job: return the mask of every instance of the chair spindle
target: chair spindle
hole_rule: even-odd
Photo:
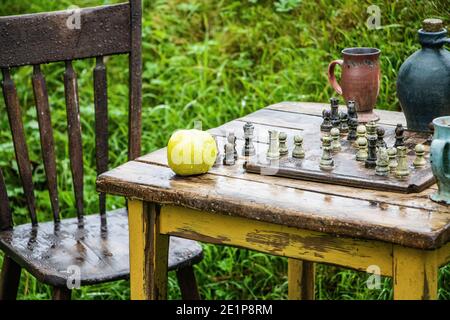
[[[83,179],[84,174],[83,163],[83,158],[82,141],[80,117],[79,102],[77,78],[71,61],[66,61],[66,70],[64,76],[64,80],[68,128],[69,146],[69,154],[71,166],[77,213],[80,227],[83,225],[84,203],[83,188],[84,190]]]
[[[40,140],[45,171],[46,173],[48,188],[54,221],[58,224],[60,222],[59,211],[60,213],[57,185],[57,174],[56,165],[55,146],[49,106],[49,102],[46,82],[39,65],[35,65],[34,68],[32,80],[34,94],[40,133]]]
[[[0,231],[3,231],[12,229],[13,225],[12,221],[12,217],[9,205],[6,186],[4,180],[3,174],[1,168],[0,170]]]
[[[95,107],[95,123],[96,145],[96,160],[97,174],[100,175],[108,170],[108,105],[107,82],[107,75],[106,68],[103,57],[97,57],[96,64],[94,71],[94,85]],[[100,193],[99,198],[99,208],[101,220],[101,226],[102,230],[106,230],[107,223],[106,216],[106,196],[104,193]]]
[[[3,92],[12,134],[15,152],[20,175],[22,182],[28,209],[32,224],[35,227],[38,223],[36,213],[34,190],[32,178],[32,169],[27,146],[24,129],[22,121],[19,101],[15,85],[10,73],[9,68],[2,68],[3,80]]]

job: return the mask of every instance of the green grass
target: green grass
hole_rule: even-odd
[[[397,72],[405,58],[419,48],[416,38],[416,30],[425,17],[440,17],[448,22],[449,10],[447,1],[421,1],[403,0],[395,1],[255,0],[244,1],[220,0],[144,0],[144,55],[143,152],[147,153],[165,145],[172,132],[177,129],[193,127],[194,121],[201,120],[206,130],[275,102],[286,100],[327,101],[333,93],[327,82],[326,69],[329,62],[339,57],[342,48],[354,46],[373,46],[382,49],[382,80],[378,108],[400,110],[394,89]],[[239,249],[205,245],[205,259],[195,268],[203,299],[285,299],[287,294],[286,259]],[[63,218],[75,215],[68,156],[63,85],[63,64],[44,66],[49,88],[58,161],[59,185]],[[110,166],[114,167],[126,161],[128,70],[126,57],[108,58],[110,118]],[[33,166],[38,209],[42,220],[51,219],[49,198],[46,189],[31,83],[31,67],[14,70]],[[383,279],[381,290],[368,290],[365,284],[368,275],[330,266],[319,265],[317,275],[317,296],[321,299],[387,299],[392,297],[391,279]],[[85,203],[87,213],[97,212],[97,196],[95,190],[95,175],[92,76],[93,60],[75,62],[79,78],[85,169]],[[0,165],[6,177],[16,223],[27,222],[27,213],[19,181],[4,104],[1,98],[0,111]],[[0,15],[7,15],[64,9],[74,4],[81,7],[120,2],[101,0],[38,0],[1,0]],[[114,283],[84,288],[75,292],[75,299],[127,299],[129,295],[128,282],[123,281]],[[51,289],[38,283],[28,273],[23,273],[19,297],[23,299],[47,299]],[[366,28],[367,6],[378,4],[382,14],[380,30],[370,30]],[[440,299],[450,299],[450,265],[440,271]],[[170,298],[181,298],[175,277],[170,275]],[[108,201],[109,210],[123,206],[123,199],[110,197]]]

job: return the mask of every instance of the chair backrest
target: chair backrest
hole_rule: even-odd
[[[43,160],[54,221],[57,225],[60,220],[60,213],[57,186],[56,160],[49,102],[45,78],[39,65],[55,62],[65,61],[64,83],[67,118],[70,162],[72,174],[77,214],[80,226],[83,225],[84,204],[83,187],[83,156],[78,91],[77,76],[72,66],[73,59],[97,58],[94,73],[95,132],[96,138],[96,168],[99,175],[108,169],[108,100],[106,67],[104,63],[104,56],[123,54],[129,54],[129,108],[128,157],[133,160],[140,155],[141,139],[141,119],[142,87],[141,34],[142,5],[141,0],[129,0],[128,3],[91,8],[15,16],[0,17],[0,66],[3,77],[2,88],[13,140],[17,163],[31,221],[34,227],[38,223],[36,209],[31,165],[21,115],[21,110],[15,84],[11,76],[11,69],[27,65],[33,66],[32,84],[37,111]],[[7,196],[3,175],[0,170],[0,230],[12,229],[12,218]],[[106,229],[106,196],[100,193],[99,206],[102,228]]]

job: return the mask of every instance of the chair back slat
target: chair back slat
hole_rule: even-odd
[[[46,82],[39,65],[35,65],[33,71],[32,82],[39,126],[40,134],[40,139],[42,154],[46,176],[53,216],[55,223],[60,222],[59,211],[60,213],[57,183],[56,157],[55,155],[55,146],[49,106],[49,102]]]
[[[69,153],[72,175],[77,214],[80,224],[83,224],[84,203],[83,188],[84,190],[83,179],[84,170],[83,167],[83,156],[82,141],[80,117],[79,102],[77,77],[71,61],[66,61],[66,70],[64,76],[66,107],[69,143]]]
[[[100,175],[108,170],[108,105],[107,82],[107,75],[106,68],[103,57],[97,57],[96,64],[94,71],[94,89],[95,111],[95,125],[96,147],[96,160],[97,174]],[[101,225],[102,229],[106,229],[107,222],[106,219],[106,195],[102,193],[99,196],[99,211],[101,218]]]
[[[34,66],[32,82],[38,118],[42,154],[53,215],[55,222],[60,222],[60,202],[58,196],[58,186],[55,145],[55,140],[51,123],[51,111],[46,81],[41,68],[42,64],[65,61],[64,85],[66,105],[70,164],[74,189],[75,203],[80,228],[83,226],[84,203],[82,131],[81,129],[77,77],[72,64],[73,59],[96,58],[97,62],[94,71],[94,90],[96,149],[96,167],[98,175],[108,170],[108,113],[107,70],[103,58],[112,55],[127,54],[129,58],[128,159],[135,159],[140,156],[141,146],[142,72],[141,32],[142,28],[142,0],[130,0],[126,3],[73,10],[15,16],[0,17],[0,68],[3,74],[2,88],[9,119],[19,171],[32,223],[37,225],[32,172],[15,84],[11,78],[10,68],[28,65]],[[0,228],[10,228],[13,208],[8,205],[5,184],[0,180]],[[102,230],[106,230],[106,194],[99,194],[99,205]]]
[[[129,103],[129,145],[128,156],[129,160],[133,160],[137,158],[141,155],[141,136],[142,126],[141,122],[142,102],[142,49],[141,45],[142,37],[142,4],[141,0],[130,0],[131,14],[131,51],[129,57],[129,73],[130,77],[129,82],[129,92],[130,96]]]
[[[13,67],[27,65],[35,65],[45,63],[79,59],[115,54],[130,53],[130,6],[127,2],[122,4],[53,12],[14,16],[0,17],[0,30],[8,30],[0,32],[0,67]]]
[[[20,107],[15,84],[11,77],[9,69],[4,68],[2,69],[3,79],[2,88],[12,135],[17,162],[25,196],[30,217],[33,225],[37,225],[37,220],[35,203],[34,188],[32,180],[32,170],[22,120]]]
[[[4,180],[3,174],[1,168],[0,171],[0,231],[3,231],[12,229],[13,225],[12,220],[12,215],[10,209],[9,204],[6,187]]]

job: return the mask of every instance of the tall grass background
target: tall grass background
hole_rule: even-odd
[[[193,127],[194,121],[200,120],[206,130],[274,103],[287,100],[326,102],[334,94],[327,82],[326,71],[329,61],[340,57],[340,52],[344,47],[367,46],[381,48],[382,82],[377,109],[400,110],[395,90],[396,75],[402,62],[419,47],[415,34],[425,17],[440,17],[448,24],[450,8],[447,0],[425,1],[401,0],[396,1],[316,0],[241,0],[144,0],[143,43],[144,64],[143,127],[143,152],[148,153],[164,146],[175,129]],[[283,299],[287,297],[287,259],[234,248],[204,245],[205,259],[195,268],[202,297],[206,299]],[[67,129],[62,80],[65,67],[60,63],[44,66],[50,98],[58,162],[58,183],[63,217],[73,217],[75,213],[67,143]],[[126,57],[108,57],[110,138],[110,168],[126,161],[128,86],[128,67]],[[14,70],[32,164],[40,220],[50,220],[51,216],[39,141],[38,128],[31,84],[31,66]],[[316,292],[317,299],[392,299],[391,279],[383,278],[380,289],[369,290],[366,285],[368,275],[332,266],[318,265]],[[94,115],[92,81],[93,59],[75,62],[79,79],[85,172],[85,203],[88,214],[97,212],[98,202],[95,190]],[[27,212],[18,174],[4,103],[0,100],[0,166],[5,174],[16,225],[27,221]],[[72,4],[81,7],[118,3],[114,0],[1,0],[0,16],[67,9]],[[74,299],[129,299],[128,281],[86,287],[75,291]],[[31,275],[23,271],[19,295],[20,299],[48,299],[51,295],[51,289],[37,282]],[[439,299],[450,299],[450,267],[446,266],[439,272]],[[365,23],[368,18],[367,7],[377,4],[381,11],[381,27],[370,30]],[[169,280],[170,298],[180,299],[180,291],[172,273]],[[108,197],[108,209],[124,207],[123,198]]]

